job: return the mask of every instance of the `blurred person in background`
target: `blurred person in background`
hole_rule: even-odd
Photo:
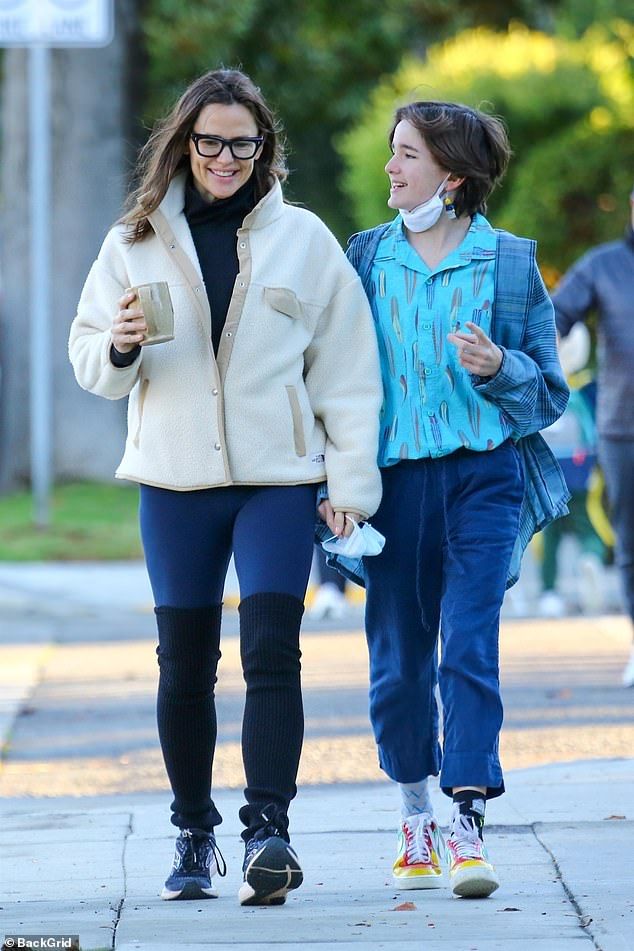
[[[384,497],[372,523],[387,539],[382,554],[364,560],[366,587],[366,630],[370,656],[370,712],[382,768],[401,788],[401,826],[393,879],[399,888],[434,888],[443,883],[444,843],[427,791],[427,776],[440,773],[440,787],[454,801],[448,847],[450,884],[456,896],[487,897],[500,884],[483,842],[486,801],[505,792],[498,747],[503,715],[498,662],[499,618],[505,588],[517,579],[521,554],[535,530],[565,512],[568,495],[560,470],[538,431],[559,418],[569,395],[558,359],[552,306],[535,261],[535,242],[494,230],[484,216],[487,197],[506,171],[511,148],[501,121],[458,103],[422,101],[398,108],[389,137],[392,156],[384,167],[391,183],[388,205],[399,213],[393,221],[352,237],[348,253],[368,292],[378,335],[384,387],[379,452]],[[442,698],[444,743],[441,757],[435,695],[436,673]],[[441,661],[437,668],[438,635],[441,639]]]
[[[315,562],[319,584],[315,593],[308,615],[315,620],[329,619],[334,620],[339,620],[345,617],[348,606],[346,595],[347,580],[339,571],[328,566],[326,562],[326,554],[319,543],[315,548]]]
[[[554,292],[553,297],[558,332],[564,339],[576,323],[584,321],[594,312],[597,316],[597,427],[599,439],[599,460],[604,474],[616,540],[615,551],[625,597],[625,606],[632,623],[633,646],[622,679],[625,687],[634,687],[634,342],[634,188],[630,195],[630,221],[621,240],[600,245],[583,255],[564,276]]]
[[[585,370],[590,356],[591,344],[589,330],[579,322],[559,345],[560,360],[571,390],[569,402],[562,416],[551,426],[541,433],[558,461],[571,494],[569,515],[548,525],[541,534],[542,550],[541,568],[542,591],[538,605],[539,614],[544,617],[561,617],[567,615],[569,606],[557,584],[559,576],[560,544],[565,535],[573,535],[580,548],[580,553],[574,565],[570,566],[575,585],[576,606],[584,613],[597,613],[604,605],[604,562],[606,551],[604,543],[592,523],[589,512],[589,491],[592,478],[596,474],[597,458],[596,433],[592,392],[595,388],[591,372]]]
[[[376,461],[381,384],[376,340],[366,294],[335,238],[316,216],[284,201],[285,162],[277,122],[257,86],[239,70],[210,71],[192,83],[152,135],[140,155],[137,185],[124,218],[109,232],[86,281],[70,335],[70,356],[78,382],[87,390],[112,400],[129,396],[127,442],[117,476],[140,483],[140,527],[158,625],[158,730],[173,797],[171,822],[179,828],[173,867],[161,895],[166,900],[217,897],[212,875],[225,869],[213,832],[222,820],[210,793],[217,729],[214,699],[225,575],[233,552],[240,588],[240,651],[247,691],[241,735],[247,802],[240,810],[245,848],[240,903],[280,905],[304,877],[288,834],[288,806],[294,796],[303,735],[299,634],[313,551],[317,485],[327,479],[336,536],[349,536],[354,523],[375,512],[382,491]],[[155,281],[168,282],[174,308],[175,340],[145,348],[147,323],[134,286]]]

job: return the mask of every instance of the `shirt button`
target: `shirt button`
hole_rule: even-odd
[[[244,288],[245,286],[245,282],[241,281],[240,281],[238,286],[241,288]]]
[[[196,293],[200,293],[201,289],[198,285],[195,289]]]
[[[430,330],[432,326],[431,323],[424,323],[423,325],[423,329],[428,330]]]
[[[239,246],[241,249],[245,249],[246,247],[246,242],[240,242]]]
[[[221,450],[221,446],[220,443],[216,442],[214,447],[215,449],[215,450],[219,451]]]
[[[217,396],[218,394],[218,389],[216,388],[215,387],[212,391],[212,395]]]
[[[426,376],[430,376],[432,373],[433,372],[431,368],[425,368],[425,374]]]
[[[434,411],[430,410],[428,410],[428,415],[429,417],[433,417],[434,415]]]
[[[170,250],[175,250],[175,244],[170,244]]]
[[[229,331],[226,333],[226,337],[230,338],[231,336],[232,338],[232,333],[233,332]]]
[[[433,282],[433,278],[431,277],[427,279],[425,283],[428,285],[431,285]]]

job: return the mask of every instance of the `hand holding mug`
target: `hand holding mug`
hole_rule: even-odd
[[[112,342],[116,350],[121,353],[128,353],[143,342],[148,328],[135,291],[128,291],[118,300],[119,310],[114,318],[111,333]]]

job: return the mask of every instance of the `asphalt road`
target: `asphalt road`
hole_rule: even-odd
[[[148,612],[118,612],[114,606],[47,614],[24,610],[4,612],[0,645],[0,664],[21,663],[25,657],[37,671],[32,689],[15,722],[0,771],[0,797],[80,796],[167,790],[157,738],[154,711],[157,676],[153,616]],[[620,687],[620,676],[629,646],[629,624],[623,616],[553,620],[505,621],[501,633],[502,684],[506,715],[500,746],[506,769],[585,759],[628,757],[634,748],[634,691]],[[302,640],[306,733],[299,784],[372,782],[381,779],[367,717],[367,657],[360,609],[356,609],[345,626],[306,622]],[[216,787],[238,788],[244,785],[240,753],[240,726],[244,687],[239,666],[236,611],[226,612],[217,692],[219,735],[214,778]]]

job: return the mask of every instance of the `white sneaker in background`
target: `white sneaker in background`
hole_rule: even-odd
[[[567,608],[566,603],[562,596],[554,591],[544,591],[539,599],[537,610],[540,617],[549,618],[561,618],[567,615]]]
[[[311,606],[307,613],[310,618],[317,620],[322,620],[328,618],[335,620],[343,618],[346,614],[348,605],[345,595],[333,584],[328,582],[320,586],[317,591]]]
[[[630,657],[622,675],[622,683],[624,687],[634,687],[634,646],[630,652]]]
[[[603,610],[605,601],[604,594],[604,582],[605,582],[603,565],[598,555],[588,552],[580,556],[577,563],[577,598],[582,614],[598,614]]]

